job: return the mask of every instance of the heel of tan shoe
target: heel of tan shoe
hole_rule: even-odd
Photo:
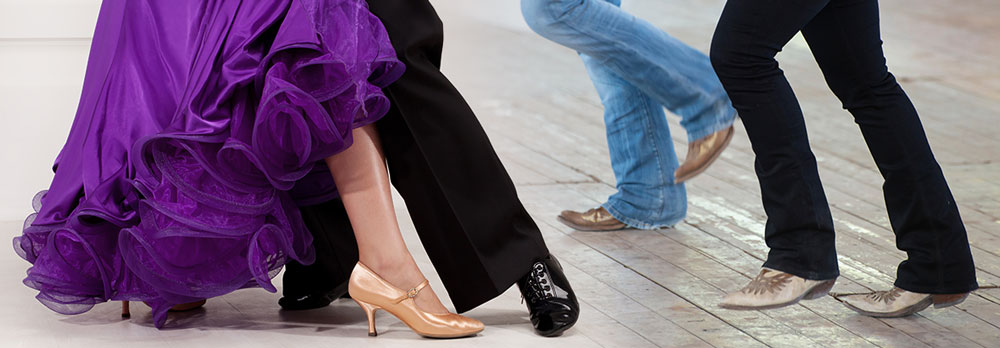
[[[932,299],[934,308],[943,308],[952,306],[957,305],[965,301],[965,300],[969,295],[969,293],[965,293],[961,294],[944,294],[932,295]]]
[[[208,302],[205,300],[201,300],[199,301],[176,305],[171,308],[168,312],[186,312],[191,311],[202,308]]]
[[[121,315],[122,319],[126,319],[130,318],[130,306],[129,301],[122,301],[122,310]]]
[[[366,313],[369,325],[369,331],[368,335],[372,337],[377,336],[377,331],[375,325],[375,311],[382,308],[377,306],[355,299],[355,301]]]
[[[821,298],[827,295],[833,287],[835,283],[835,279],[831,279],[817,285],[810,290],[803,298],[805,300],[812,300]]]

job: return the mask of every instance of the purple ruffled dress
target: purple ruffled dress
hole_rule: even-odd
[[[23,283],[39,291],[37,300],[61,314],[79,314],[107,300],[145,301],[153,306],[156,325],[161,327],[171,306],[226,294],[238,289],[258,286],[275,292],[270,280],[287,261],[313,262],[312,240],[299,215],[296,204],[313,204],[336,197],[335,186],[322,160],[350,146],[352,129],[375,121],[389,109],[381,88],[396,80],[403,72],[383,26],[361,0],[104,0],[102,5],[78,111],[66,144],[54,163],[55,178],[49,189],[35,197],[35,213],[26,220],[23,235],[14,239],[15,251],[32,264]]]

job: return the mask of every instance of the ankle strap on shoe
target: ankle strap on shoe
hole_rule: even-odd
[[[407,299],[415,298],[419,293],[423,289],[429,285],[428,279],[423,281],[415,287],[407,291],[406,294],[394,300],[394,303],[399,303]]]

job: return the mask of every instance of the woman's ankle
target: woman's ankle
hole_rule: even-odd
[[[394,259],[396,258],[385,259],[376,257],[372,258],[361,257],[360,262],[394,286],[405,291],[418,285],[425,280],[424,276],[421,272],[412,258]],[[450,312],[443,304],[434,292],[429,287],[421,291],[415,300],[420,308],[431,313],[442,314]]]
[[[416,264],[411,259],[394,257],[371,257],[369,258],[361,257],[359,261],[380,276],[389,281],[400,288],[411,287],[421,282],[424,278]],[[396,284],[400,281],[406,281],[408,284]]]

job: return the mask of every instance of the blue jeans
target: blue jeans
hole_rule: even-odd
[[[686,192],[683,184],[674,183],[674,172],[679,166],[663,107],[680,116],[689,141],[694,141],[731,126],[737,116],[706,55],[681,42],[649,23],[621,10],[619,0],[522,0],[522,12],[529,26],[541,36],[579,52],[604,106],[607,138],[617,190],[602,206],[616,218],[634,228],[649,229],[673,226],[684,218],[687,207]]]

